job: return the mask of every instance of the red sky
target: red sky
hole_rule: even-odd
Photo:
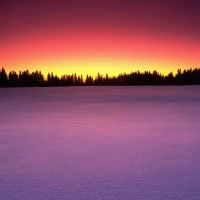
[[[53,72],[58,75],[75,73],[84,75],[87,74],[95,75],[99,72],[105,74],[116,75],[124,72],[129,73],[132,71],[156,70],[164,74],[173,71],[175,74],[178,68],[184,69],[191,68],[200,67],[200,0],[194,0],[112,0],[103,0],[99,1],[91,0],[48,0],[44,1],[38,0],[0,0],[0,67],[4,67],[7,71],[14,70],[16,71],[29,69],[30,71],[41,70],[45,75],[49,72]]]

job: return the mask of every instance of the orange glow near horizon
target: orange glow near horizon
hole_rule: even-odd
[[[61,33],[50,33],[44,36],[38,34],[38,35],[13,39],[10,43],[3,44],[0,48],[0,67],[4,67],[7,72],[13,70],[17,72],[20,70],[23,71],[28,69],[31,72],[40,69],[46,78],[47,73],[52,72],[56,75],[60,76],[66,74],[70,74],[75,73],[79,75],[81,74],[85,77],[87,73],[95,77],[98,72],[104,75],[107,74],[110,76],[116,76],[121,73],[128,73],[140,70],[142,72],[146,70],[151,71],[156,70],[164,75],[168,74],[170,72],[176,73],[177,69],[200,68],[200,56],[199,45],[200,44],[182,39],[159,38],[155,36],[130,33],[126,33],[110,31],[97,31],[91,30],[89,31],[79,31],[71,33],[66,31]]]

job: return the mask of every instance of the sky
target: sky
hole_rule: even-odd
[[[44,75],[52,71],[59,76],[66,74],[70,74],[75,73],[84,75],[88,74],[95,76],[98,72],[105,75],[107,72],[111,77],[120,73],[128,73],[140,70],[142,72],[146,70],[151,71],[156,70],[165,75],[171,72],[176,73],[178,69],[200,68],[200,0],[16,0],[0,0],[0,68],[4,67],[7,72],[14,70],[17,72],[26,70],[27,69],[31,72],[37,70],[41,70]]]

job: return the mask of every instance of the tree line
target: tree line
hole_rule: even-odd
[[[0,87],[37,87],[60,86],[112,86],[117,85],[115,86],[148,85],[189,85],[200,84],[200,68],[191,69],[183,70],[179,69],[175,75],[172,72],[165,76],[155,70],[152,72],[147,71],[143,72],[137,71],[135,72],[119,74],[120,75],[111,77],[107,74],[104,76],[99,73],[97,75],[94,79],[91,75],[87,75],[85,81],[82,75],[78,76],[76,74],[67,75],[63,75],[59,77],[50,72],[45,80],[44,76],[41,71],[37,71],[30,73],[28,70],[24,71],[20,71],[18,74],[14,71],[12,71],[7,74],[5,69],[3,67],[0,71]]]

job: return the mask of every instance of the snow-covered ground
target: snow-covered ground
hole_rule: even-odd
[[[200,199],[200,92],[200,86],[180,86],[166,87],[73,87],[51,88],[14,88],[0,89],[0,200],[43,200],[48,199],[52,200],[79,199],[135,199],[139,200],[144,199],[175,199],[185,200]]]

